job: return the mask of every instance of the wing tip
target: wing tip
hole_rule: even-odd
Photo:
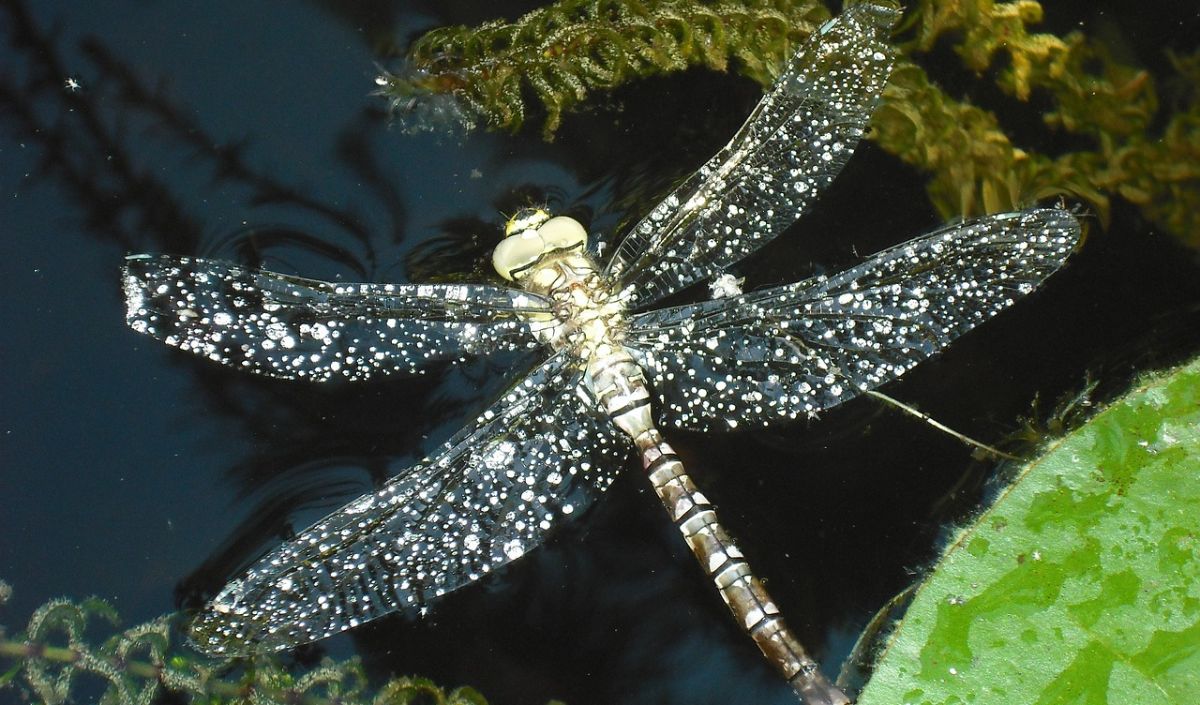
[[[229,625],[222,615],[216,611],[210,602],[203,612],[199,613],[186,628],[187,641],[197,650],[209,656],[218,657],[234,657],[248,655],[251,650],[246,647],[248,643],[229,638]]]
[[[1061,235],[1063,240],[1076,244],[1082,238],[1082,226],[1077,214],[1063,207],[1051,206],[1053,207],[1036,207],[1014,212],[1012,215],[1020,219],[1021,224],[1056,231]]]
[[[122,268],[121,274],[122,290],[125,306],[125,320],[127,325],[136,331],[143,333],[147,332],[147,317],[149,313],[149,291],[148,282],[128,264]]]
[[[886,0],[866,0],[844,8],[842,16],[864,25],[875,34],[877,39],[881,40],[887,37],[898,22],[902,14],[901,8]]]
[[[269,595],[263,595],[260,583],[247,584],[243,577],[229,582],[194,618],[186,630],[188,639],[200,651],[211,656],[234,657],[284,650],[312,639],[294,637],[300,633],[295,622],[277,621],[279,611],[264,608],[261,603],[270,602]]]
[[[244,657],[281,651],[300,645],[306,641],[291,642],[284,638],[274,637],[266,625],[254,621],[252,616],[245,616],[219,610],[213,603],[209,603],[202,612],[196,615],[186,629],[187,640],[197,650],[211,657],[230,658]]]

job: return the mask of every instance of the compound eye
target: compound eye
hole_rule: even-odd
[[[525,230],[505,238],[494,248],[492,258],[493,266],[500,275],[507,280],[511,281],[522,276],[524,272],[541,258],[547,248],[538,231],[532,230]]]
[[[579,222],[572,218],[564,216],[558,216],[549,219],[539,227],[537,231],[546,246],[547,251],[564,250],[577,248],[582,251],[587,245],[587,232]]]
[[[524,230],[535,229],[550,219],[550,214],[545,210],[541,208],[523,208],[506,221],[504,230],[505,236],[509,237]]]

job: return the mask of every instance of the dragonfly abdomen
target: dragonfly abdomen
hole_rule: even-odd
[[[764,655],[789,681],[794,689],[811,705],[847,705],[850,701],[842,692],[827,680],[795,636],[788,629],[778,609],[728,533],[719,522],[714,508],[694,484],[676,453],[656,429],[650,428],[635,439],[645,469],[657,495],[685,540],[743,630],[749,634]]]
[[[602,411],[634,441],[654,490],[687,543],[743,630],[749,634],[761,651],[809,705],[846,705],[851,701],[821,674],[817,665],[786,626],[778,609],[728,533],[719,522],[714,508],[694,484],[679,458],[654,425],[651,413],[649,388],[644,374],[628,349],[619,345],[605,345],[588,359],[584,383]]]

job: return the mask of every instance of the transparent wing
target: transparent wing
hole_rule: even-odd
[[[299,278],[213,260],[183,257],[138,255],[127,258],[123,273],[127,323],[136,331],[223,364],[274,377],[323,381],[333,378],[360,380],[379,374],[416,371],[424,364],[436,361],[459,361],[470,355],[538,346],[534,330],[553,319],[546,299],[522,291],[487,285],[435,285],[337,284]]]
[[[355,500],[265,556],[238,579],[228,584],[193,625],[192,634],[201,649],[215,654],[280,649],[316,640],[392,612],[423,607],[431,600],[475,580],[533,548],[561,518],[583,508],[607,488],[633,446],[577,392],[580,376],[561,354],[541,366],[443,447],[441,453],[393,478],[381,490]]]
[[[606,275],[631,297],[632,307],[641,307],[711,275],[751,253],[783,231],[804,212],[847,162],[858,142],[891,71],[893,50],[883,41],[898,12],[873,4],[853,5],[813,34],[791,61],[730,143],[670,194],[629,232],[606,267]]]
[[[699,430],[715,430],[743,424],[767,424],[778,419],[812,415],[890,381],[946,346],[950,341],[1003,310],[1036,287],[1063,264],[1081,236],[1078,223],[1070,213],[1054,208],[991,216],[945,228],[879,253],[861,264],[832,277],[813,279],[731,298],[648,312],[633,317],[626,343],[648,375],[659,398],[658,412],[664,425]]]

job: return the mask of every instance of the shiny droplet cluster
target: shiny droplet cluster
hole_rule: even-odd
[[[418,372],[429,362],[465,360],[467,356],[539,346],[535,333],[551,319],[551,303],[532,293],[483,285],[444,285],[340,284],[304,279],[202,258],[139,255],[127,258],[123,274],[127,321],[133,329],[181,349],[222,364],[273,377],[325,381],[333,378],[360,380],[392,372]]]
[[[353,501],[269,553],[240,578],[227,585],[191,629],[199,647],[213,653],[245,653],[258,648],[275,649],[313,641],[397,610],[420,610],[433,599],[485,575],[534,548],[559,521],[591,504],[628,460],[633,445],[575,392],[579,374],[567,355],[559,354],[546,361],[441,448],[439,453],[390,480],[381,490]]]
[[[1079,240],[1079,226],[1073,215],[1055,208],[992,216],[946,228],[892,248],[844,272],[726,299],[646,312],[633,317],[625,343],[645,371],[659,397],[658,416],[662,424],[694,430],[722,430],[746,424],[763,425],[783,419],[811,416],[892,380],[1024,296],[1061,265]]]

